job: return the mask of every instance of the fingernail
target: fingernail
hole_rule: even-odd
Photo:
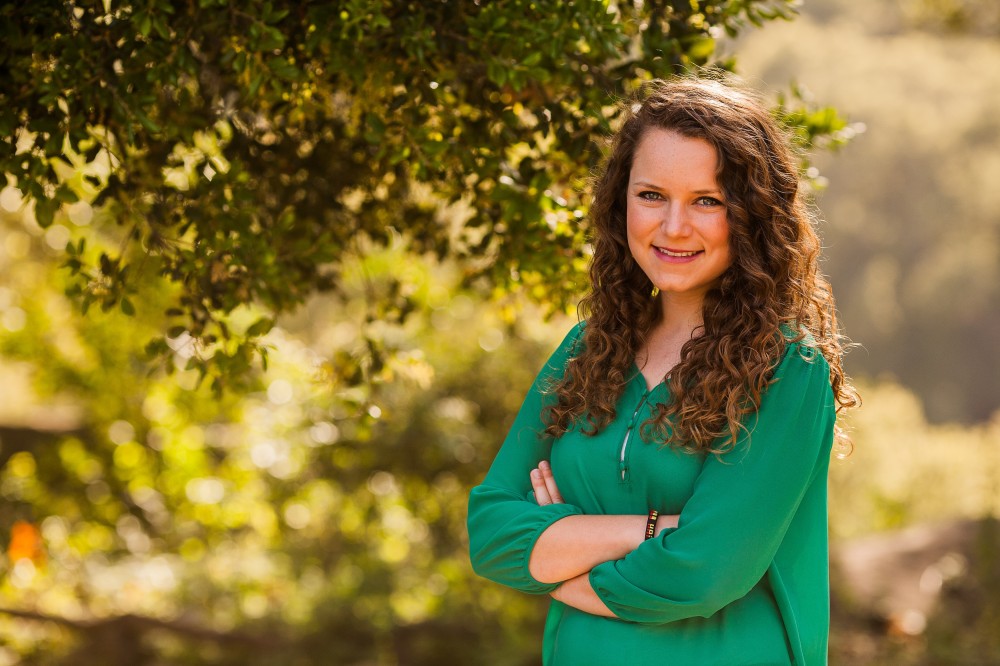
[[[536,478],[540,478],[541,474],[539,470],[537,469],[533,469],[530,473],[531,477]]]
[[[539,463],[539,467],[545,469],[551,468],[550,467],[549,462],[544,460]]]

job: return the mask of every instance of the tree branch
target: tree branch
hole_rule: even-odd
[[[132,614],[104,618],[84,619],[76,619],[30,610],[0,607],[0,614],[21,619],[52,623],[79,631],[110,630],[124,634],[149,631],[164,630],[179,634],[190,639],[232,644],[241,644],[261,649],[274,650],[286,647],[287,642],[283,637],[256,632],[252,634],[241,631],[223,632],[185,622]]]

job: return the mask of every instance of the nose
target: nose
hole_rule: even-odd
[[[691,229],[687,208],[682,203],[672,199],[669,204],[663,208],[663,217],[661,221],[661,228],[664,234],[670,237],[683,237],[689,234]]]

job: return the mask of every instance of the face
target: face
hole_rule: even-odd
[[[635,152],[627,190],[627,238],[632,255],[665,300],[680,298],[700,300],[732,263],[725,199],[716,177],[718,158],[715,148],[703,139],[685,137],[675,132],[651,128],[641,139]]]

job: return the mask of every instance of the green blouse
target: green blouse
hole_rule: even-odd
[[[555,440],[543,433],[542,410],[552,396],[542,393],[549,380],[562,374],[585,324],[573,328],[539,374],[483,483],[470,492],[468,524],[472,565],[477,574],[526,593],[547,594],[558,586],[536,581],[528,571],[529,556],[539,535],[555,521],[573,514],[645,514],[651,508],[680,516],[679,526],[643,543],[625,558],[600,564],[590,571],[590,585],[618,618],[597,617],[556,601],[551,602],[543,639],[543,662],[548,666],[669,664],[673,665],[826,664],[829,622],[827,478],[835,415],[828,363],[804,341],[789,345],[757,412],[744,421],[747,428],[734,449],[721,456],[690,453],[643,440],[640,427],[656,404],[668,399],[668,383],[649,389],[637,367],[618,403],[616,420],[594,437],[574,429]],[[565,503],[540,506],[534,501],[528,473],[543,459],[549,459]]]

